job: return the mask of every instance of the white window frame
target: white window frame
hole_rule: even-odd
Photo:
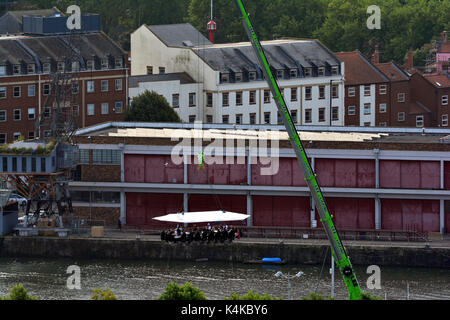
[[[312,109],[308,108],[309,109],[305,109],[305,120],[304,118],[305,123],[312,123]],[[309,114],[309,120],[307,116],[307,115]]]
[[[49,84],[43,84],[43,95],[45,96],[49,96],[51,93],[51,85]]]
[[[28,85],[27,89],[28,97],[35,97],[36,93],[36,86],[34,85]]]
[[[0,145],[2,144],[6,144],[7,142],[7,134],[5,133],[0,133],[0,138],[1,136],[0,141]],[[3,139],[3,143],[2,141]]]
[[[90,116],[94,116],[95,114],[95,104],[87,104],[87,115]]]
[[[123,89],[123,79],[115,79],[115,91],[122,91]]]
[[[101,92],[108,92],[109,90],[109,80],[101,80]]]
[[[34,108],[28,108],[28,110],[27,115],[28,113],[27,119],[30,120],[34,120],[36,116],[36,109]]]
[[[7,97],[7,87],[0,87],[0,99],[6,99]]]
[[[364,85],[364,96],[367,97],[371,96],[371,86],[369,85]]]
[[[356,95],[356,88],[354,87],[348,87],[348,97],[355,97]]]
[[[387,104],[385,103],[381,103],[379,106],[379,112],[382,113],[386,113],[387,111]]]
[[[386,95],[387,93],[387,85],[380,85],[379,88],[379,94],[382,95]]]
[[[406,113],[404,112],[399,112],[397,116],[397,121],[400,122],[404,122],[406,119]]]
[[[172,94],[172,107],[175,108],[179,108],[180,104],[179,105],[180,100],[179,99],[180,96],[177,92],[176,94]]]
[[[115,113],[119,114],[123,113],[123,101],[116,101],[115,104]]]
[[[7,110],[0,110],[0,114],[4,115],[0,118],[0,122],[6,122],[7,120]]]
[[[21,118],[21,109],[13,109],[13,120],[15,121],[19,121],[23,120]],[[18,111],[18,120],[16,117],[16,111]]]
[[[348,105],[347,110],[349,116],[353,116],[356,115],[356,106],[349,106]]]
[[[441,120],[441,123],[443,127],[447,127],[448,125],[448,114],[443,114],[441,118],[442,122]]]
[[[325,67],[318,67],[318,75],[319,77],[324,76],[325,76],[326,70],[325,72]]]
[[[397,99],[399,103],[404,103],[406,100],[406,94],[404,93],[398,93]]]
[[[109,104],[107,103],[102,103],[101,106],[101,115],[108,115],[109,113]]]
[[[448,105],[448,95],[443,95],[441,99],[441,104],[444,105]]]
[[[21,96],[21,86],[14,86],[13,89],[13,98],[20,98]],[[16,90],[18,87],[18,95],[16,95]]]
[[[95,93],[95,81],[91,80],[89,81],[87,81],[87,93]]]
[[[422,115],[417,115],[416,118],[416,127],[420,128],[424,127],[424,116]]]
[[[42,72],[45,74],[49,74],[51,71],[51,63],[47,63],[49,62],[45,63],[44,63],[42,67],[43,72],[42,70]]]

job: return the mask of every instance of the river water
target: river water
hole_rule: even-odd
[[[293,299],[299,299],[312,291],[328,296],[331,290],[331,277],[328,264],[322,271],[322,266],[295,265],[268,268],[267,266],[230,263],[155,261],[114,261],[110,260],[94,261],[63,259],[54,260],[0,259],[0,296],[6,295],[11,287],[18,283],[23,284],[30,294],[44,300],[81,300],[90,299],[93,289],[109,287],[120,300],[153,300],[159,297],[168,283],[172,281],[183,284],[189,281],[204,291],[208,300],[220,300],[234,292],[242,294],[252,290],[261,294],[268,293],[273,296],[288,298],[288,280],[273,276],[278,271],[292,275],[302,271],[304,275],[291,281],[291,295]],[[415,268],[381,268],[381,290],[367,290],[367,281],[370,275],[366,272],[368,267],[356,267],[357,276],[363,290],[388,299],[407,299],[409,286],[409,298],[414,299],[450,299],[450,271],[443,269]],[[67,268],[72,265],[80,266],[81,273],[81,290],[71,290],[67,289]],[[346,299],[348,294],[339,274],[336,274],[336,299]]]

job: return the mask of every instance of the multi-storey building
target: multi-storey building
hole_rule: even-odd
[[[255,62],[256,58],[250,43],[212,44],[190,25],[153,26],[143,25],[131,35],[132,76],[149,74],[176,73],[186,72],[198,84],[197,91],[188,93],[192,98],[195,93],[198,102],[194,105],[196,113],[178,107],[178,111],[184,122],[201,121],[206,123],[275,124],[281,123],[276,106],[261,70]],[[300,125],[344,125],[344,65],[326,48],[318,40],[277,40],[261,42],[264,48],[292,115],[294,122]],[[193,108],[192,103],[185,108]],[[163,91],[159,94],[169,95]]]
[[[436,53],[436,68],[438,73],[449,71],[450,73],[450,42],[448,42],[448,35],[446,31],[443,31],[441,35],[441,40],[438,45],[438,47]]]
[[[31,139],[38,137],[44,137],[52,133],[50,126],[42,126],[37,124],[50,117],[55,107],[53,83],[55,74],[70,74],[70,81],[65,85],[70,86],[70,99],[65,101],[64,112],[73,115],[78,127],[84,127],[107,121],[122,120],[128,97],[128,70],[126,66],[127,58],[123,50],[102,32],[83,32],[74,34],[22,35],[0,37],[0,143],[8,143],[21,136]]]
[[[389,85],[389,79],[359,52],[354,52],[347,52],[337,53],[336,55],[341,61],[345,63],[345,125],[348,126],[389,126],[390,101],[391,89]]]
[[[81,172],[80,179],[69,184],[74,196],[75,215],[86,219],[103,220],[109,225],[116,225],[118,217],[129,226],[145,228],[165,225],[152,218],[170,213],[217,210],[221,209],[250,215],[248,226],[273,227],[320,227],[319,217],[313,206],[309,189],[283,126],[215,125],[205,124],[200,128],[193,124],[108,123],[80,130],[76,138],[80,148]],[[337,226],[341,229],[378,230],[415,230],[421,232],[450,232],[450,150],[448,129],[375,128],[319,127],[304,127],[300,133]],[[262,131],[280,129],[279,139],[270,140],[271,150],[260,149],[269,142]],[[195,145],[205,146],[205,167],[199,170]]]

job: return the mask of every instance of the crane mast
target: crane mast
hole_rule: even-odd
[[[249,16],[245,8],[242,0],[234,0],[240,12],[244,27],[255,51],[260,66],[267,82],[269,86],[290,139],[291,143],[303,172],[304,176],[313,198],[332,250],[332,254],[343,278],[348,290],[350,300],[356,300],[361,298],[361,290],[348,255],[344,247],[334,223],[323,195],[315,174],[311,166],[306,152],[304,148],[286,103],[271,69],[263,49],[251,23]]]

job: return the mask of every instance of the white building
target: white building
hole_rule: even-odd
[[[257,60],[250,43],[212,44],[189,24],[161,26],[142,26],[131,35],[131,44],[132,76],[151,74],[186,73],[195,81],[189,93],[198,96],[195,113],[189,105],[181,105],[177,110],[183,121],[199,120],[208,123],[269,124],[281,123],[275,104],[261,70],[257,64]],[[282,90],[294,121],[301,125],[344,126],[344,64],[339,61],[336,56],[316,40],[291,40],[262,41],[269,62]],[[174,87],[171,85],[157,84],[154,78],[151,84],[141,84],[139,88],[158,88],[157,92],[165,96],[171,104]],[[186,99],[186,91],[180,93],[180,99]],[[134,96],[130,89],[130,97]],[[140,89],[133,92],[141,93]],[[180,90],[185,88],[180,84]]]

